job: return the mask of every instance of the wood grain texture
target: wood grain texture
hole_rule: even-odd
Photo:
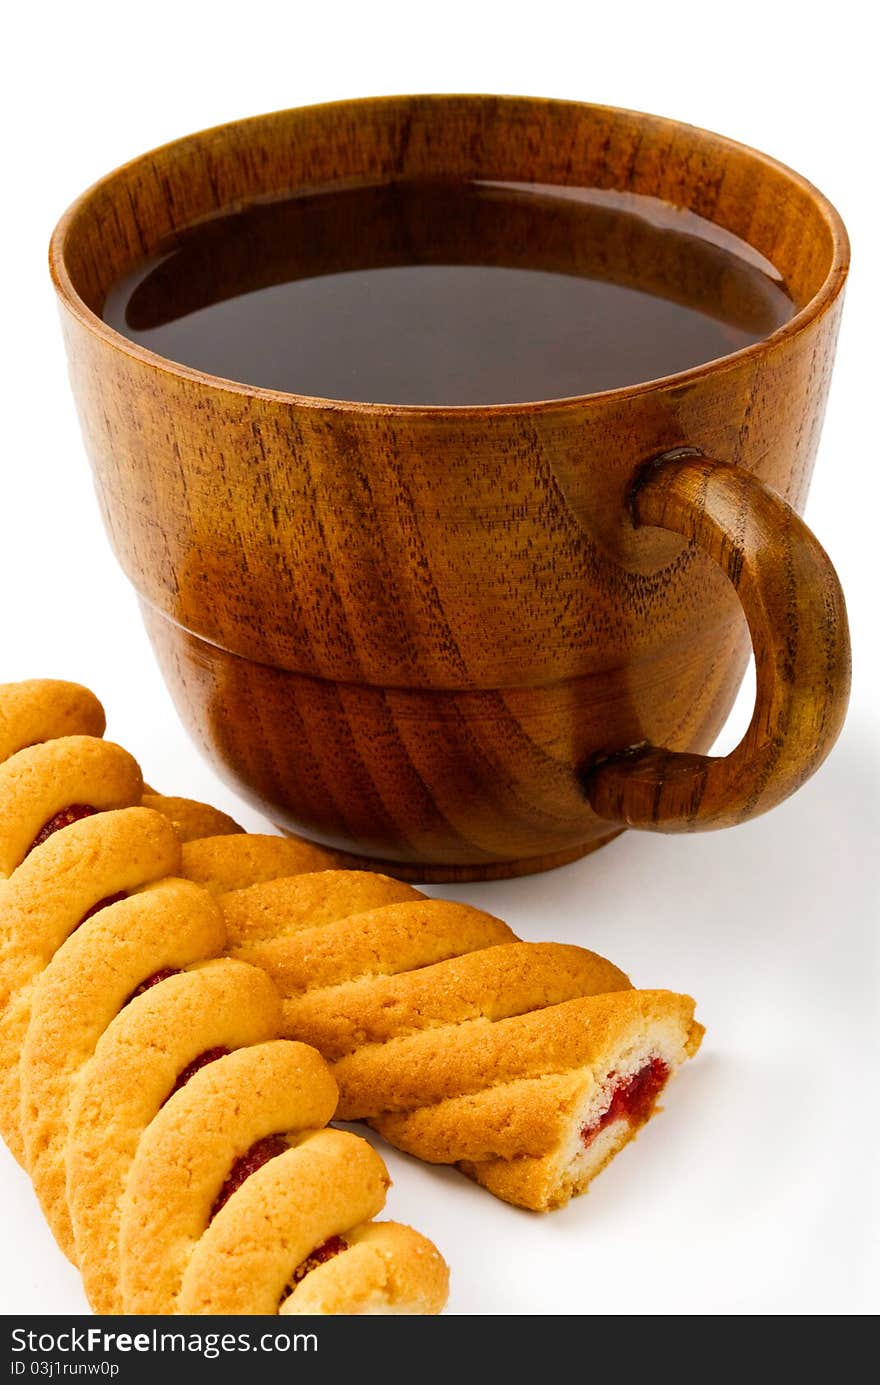
[[[775,806],[804,782],[824,760],[843,726],[850,688],[851,664],[847,615],[839,581],[826,553],[794,510],[753,476],[737,468],[680,451],[647,466],[633,489],[634,520],[682,534],[719,564],[738,593],[748,621],[756,663],[757,701],[749,728],[739,745],[726,757],[712,757],[643,746],[586,770],[582,777],[590,803],[601,817],[638,827],[669,832],[732,826]]]
[[[287,111],[195,135],[132,162],[85,193],[58,225],[51,253],[76,398],[104,517],[120,563],[137,588],[157,655],[184,721],[233,785],[285,827],[399,874],[438,879],[520,873],[575,858],[631,824],[673,830],[736,821],[777,801],[815,767],[838,728],[846,699],[846,642],[837,587],[824,622],[796,621],[818,549],[788,508],[803,508],[821,426],[848,258],[845,230],[828,202],[789,169],[723,138],[658,118],[572,103],[493,97],[404,97]],[[478,178],[608,187],[657,196],[689,208],[746,240],[782,272],[800,311],[782,330],[738,354],[653,383],[575,399],[487,408],[404,407],[313,400],[226,382],[165,361],[114,333],[98,316],[109,285],[194,220],[297,189],[409,178]],[[748,788],[747,759],[707,772],[712,786],[695,812],[680,789],[683,763],[642,759],[640,789],[631,756],[582,780],[583,769],[637,745],[702,756],[725,721],[746,662],[749,636],[726,549],[741,529],[780,555],[765,562],[748,540],[749,618],[765,605],[768,649],[796,647],[790,698],[763,676],[774,697],[759,713],[787,743]],[[687,488],[645,483],[637,525],[628,506],[634,478],[651,457],[687,445],[763,484],[687,510]],[[789,562],[797,565],[799,597],[792,605]]]

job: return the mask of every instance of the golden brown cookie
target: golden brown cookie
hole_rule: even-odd
[[[22,749],[53,739],[75,735],[101,737],[106,729],[104,710],[97,698],[87,689],[77,684],[56,680],[43,679],[0,685],[0,765]]]
[[[162,813],[170,819],[181,841],[186,842],[202,838],[225,835],[241,834],[243,830],[230,816],[209,805],[185,798],[163,795],[144,790],[141,799],[142,806],[151,808]]]
[[[0,885],[0,1131],[19,1163],[26,1158],[20,1128],[19,1060],[30,1017],[31,999],[35,982],[64,941],[96,910],[109,901],[177,872],[180,846],[169,819],[148,809],[135,807],[96,814],[60,829],[30,852],[11,878]],[[4,803],[0,785],[0,806]]]
[[[4,806],[0,831],[0,880],[11,875],[28,854],[57,831],[94,813],[138,804],[142,791],[142,778],[135,760],[120,747],[92,737],[70,736],[22,749],[0,765],[0,801]]]
[[[366,1143],[342,1131],[319,1129],[334,1111],[337,1092],[327,1069],[313,1049],[281,1040],[238,1051],[201,1069],[169,1099],[141,1139],[123,1199],[121,1230],[122,1299],[126,1314],[196,1313],[274,1314],[297,1293],[313,1271],[350,1254],[348,1238],[383,1207],[389,1178],[379,1157]],[[425,1250],[417,1257],[411,1244],[397,1272],[395,1311],[439,1312],[446,1297],[445,1269],[434,1251],[418,1237]],[[363,1311],[363,1290],[355,1278],[350,1299],[341,1275],[333,1312]]]
[[[317,985],[287,996],[283,1003],[285,1028],[319,1049],[332,1063],[368,1045],[379,1045],[430,1029],[441,1030],[437,1040],[441,1050],[449,1046],[451,1027],[482,1019],[494,1022],[554,1006],[578,997],[627,989],[630,983],[620,970],[599,956],[574,946],[550,943],[527,943],[518,940],[485,947],[438,963],[395,974],[361,977],[329,987]],[[277,965],[267,949],[250,948],[243,954],[259,960],[279,986],[286,971],[282,958]]]
[[[74,1091],[66,1147],[67,1193],[80,1269],[91,1306],[99,1313],[123,1312],[119,1286],[119,1224],[126,1184],[142,1136],[174,1091],[196,1070],[194,1065],[215,1061],[226,1053],[276,1037],[280,1025],[277,993],[264,973],[243,963],[222,959],[201,963],[152,984],[120,1011],[101,1038]]]
[[[617,967],[583,948],[522,942],[498,919],[466,905],[434,900],[389,877],[333,869],[332,854],[296,840],[238,834],[222,831],[183,844],[179,873],[217,895],[234,957],[263,969],[282,991],[284,1033],[315,1046],[333,1063],[341,1089],[341,1115],[368,1120],[397,1146],[430,1161],[456,1164],[498,1195],[532,1208],[554,1207],[578,1191],[652,1115],[660,1092],[681,1062],[696,1050],[702,1032],[688,997],[634,990]],[[199,807],[147,795],[174,820],[212,825]]]
[[[516,938],[506,924],[482,911],[450,901],[425,899],[393,904],[320,926],[302,928],[283,937],[253,944],[235,953],[267,969],[287,1000],[314,990],[321,990],[405,972]]]
[[[33,991],[30,1021],[21,1056],[21,1115],[27,1166],[49,1225],[67,1256],[75,1260],[75,1245],[66,1196],[65,1151],[69,1134],[70,1095],[77,1079],[105,1031],[139,987],[151,976],[179,971],[196,962],[218,956],[225,948],[225,932],[221,912],[210,896],[190,882],[171,878],[101,910],[69,937],[39,977]]]
[[[392,1222],[367,1222],[346,1232],[347,1253],[314,1265],[281,1304],[279,1312],[284,1315],[390,1315],[437,1314],[447,1299],[449,1274],[445,1263],[432,1243],[409,1227]]]
[[[456,1164],[498,1196],[535,1210],[548,1210],[585,1189],[589,1181],[652,1115],[661,1091],[683,1060],[697,1050],[702,1033],[690,998],[663,992],[638,992],[612,963],[580,947],[522,942],[504,925],[467,905],[404,896],[362,911],[362,903],[384,899],[385,877],[361,878],[349,897],[344,872],[326,872],[239,891],[221,898],[233,953],[265,969],[282,992],[285,1034],[316,1046],[332,1064],[340,1089],[340,1117],[367,1120],[392,1144],[427,1161]]]
[[[365,1219],[381,1206],[389,1178],[379,1157],[358,1137],[321,1129],[336,1103],[336,1087],[316,1051],[278,1038],[281,1002],[267,973],[240,960],[215,956],[227,946],[223,917],[212,895],[192,881],[168,875],[182,867],[180,837],[210,830],[206,851],[196,845],[189,864],[216,890],[243,877],[269,880],[292,865],[332,859],[305,844],[242,836],[231,819],[203,805],[144,792],[139,769],[126,753],[90,734],[103,730],[103,711],[86,690],[43,682],[0,687],[0,747],[10,756],[0,770],[0,1005],[0,1120],[14,1151],[30,1161],[38,1191],[61,1245],[79,1255],[90,1300],[100,1312],[123,1311],[120,1281],[156,1253],[149,1239],[134,1235],[122,1251],[122,1225],[133,1201],[149,1208],[155,1160],[138,1154],[163,1132],[180,1141],[198,1169],[199,1150],[215,1136],[266,1130],[240,1152],[237,1145],[187,1262],[185,1277],[160,1312],[276,1312],[322,1269],[321,1312],[440,1312],[446,1299],[447,1270],[435,1248],[412,1230],[387,1224],[359,1269],[370,1241]],[[186,1223],[189,1200],[199,1217],[198,1187],[187,1182],[187,1165],[165,1164],[168,1200]],[[221,1101],[200,1120],[182,1099],[211,1067],[223,1070],[214,1085]],[[330,1258],[343,1263],[351,1253],[353,1269],[331,1270]]]
[[[335,865],[334,856],[318,847],[296,839],[257,834],[241,834],[230,836],[215,836],[187,842],[183,845],[181,874],[215,893],[220,893],[309,871],[322,871]]]
[[[477,1059],[474,1053],[456,1069],[456,1085],[464,1093],[378,1115],[370,1123],[395,1145],[429,1161],[454,1162],[494,1194],[517,1205],[546,1212],[585,1190],[591,1180],[638,1132],[655,1111],[657,1099],[676,1069],[698,1049],[704,1030],[693,1019],[693,1001],[679,994],[631,990],[589,997],[495,1024],[495,1035],[473,1034],[486,1047]],[[435,1093],[445,1086],[442,1074],[425,1082],[421,1090]],[[422,1053],[418,1059],[431,1069],[431,1055]]]
[[[224,894],[220,900],[232,947],[242,947],[253,943],[281,938],[304,928],[331,924],[384,905],[426,899],[423,894],[411,886],[387,876],[364,871],[322,869],[318,872],[295,875]]]

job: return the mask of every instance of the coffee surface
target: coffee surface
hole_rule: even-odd
[[[590,189],[493,183],[401,183],[316,193],[259,204],[190,227],[109,291],[103,319],[127,337],[172,360],[241,383],[308,396],[396,404],[477,405],[563,398],[649,381],[716,359],[765,337],[793,315],[795,308],[777,271],[750,247],[708,221],[652,198]]]

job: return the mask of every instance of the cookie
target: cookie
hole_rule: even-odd
[[[29,680],[22,682],[2,685],[0,700],[0,765],[22,749],[50,740],[75,735],[82,735],[100,738],[104,732],[106,723],[103,707],[91,691],[77,684],[56,680]]]
[[[416,1102],[399,1089],[395,1092],[401,1109],[375,1114],[370,1123],[393,1144],[431,1162],[452,1162],[498,1197],[533,1210],[550,1211],[585,1191],[591,1181],[655,1113],[657,1100],[673,1073],[698,1049],[704,1030],[693,1019],[694,1002],[687,996],[634,989],[575,1000],[495,1024],[491,1035],[479,1024],[458,1039],[471,1053],[453,1068],[457,1093],[429,1104],[424,1095],[441,1092],[450,1084],[436,1066],[430,1046],[411,1045],[393,1056],[428,1074]],[[362,1051],[367,1063],[347,1059],[333,1068],[340,1081],[358,1088],[371,1081],[368,1051]]]
[[[181,848],[170,822],[160,814],[138,807],[99,813],[66,826],[31,851],[10,878],[0,884],[0,1133],[19,1162],[26,1160],[20,1125],[19,1061],[29,1022],[33,989],[38,978],[62,944],[97,908],[176,872]],[[5,801],[0,783],[0,818],[6,819]]]
[[[383,1206],[389,1179],[380,1157],[363,1141],[343,1131],[319,1129],[334,1112],[337,1093],[326,1066],[313,1049],[283,1039],[234,1052],[199,1070],[165,1105],[140,1140],[123,1201],[121,1228],[122,1297],[125,1313],[264,1314],[288,1311],[313,1271],[328,1270],[332,1259],[344,1263],[359,1231]],[[389,1308],[438,1313],[446,1295],[446,1275],[435,1249],[415,1233],[409,1233],[395,1283],[385,1292]],[[365,1296],[356,1274],[347,1295],[344,1270],[337,1269],[332,1312],[364,1312]]]
[[[188,842],[196,839],[216,836],[240,834],[244,831],[230,816],[209,805],[185,798],[157,794],[145,789],[141,798],[141,805],[160,812],[170,819],[181,842]]]
[[[367,1121],[392,1144],[426,1161],[456,1165],[501,1198],[533,1210],[550,1210],[581,1191],[653,1114],[660,1092],[683,1061],[697,1050],[703,1030],[694,1020],[694,1002],[684,995],[634,990],[625,974],[604,958],[576,946],[523,943],[504,924],[466,905],[426,899],[413,890],[399,899],[384,877],[361,877],[350,895],[345,872],[326,872],[239,891],[220,898],[234,954],[265,969],[282,994],[285,1034],[316,1046],[331,1063],[340,1088],[340,1118]]]
[[[322,869],[318,872],[292,876],[223,894],[220,903],[229,932],[231,945],[240,948],[253,943],[280,939],[303,928],[329,924],[384,905],[426,899],[425,895],[410,885],[387,876],[364,871]]]
[[[100,1039],[73,1092],[66,1146],[67,1193],[79,1267],[89,1301],[97,1313],[124,1312],[120,1289],[119,1228],[123,1199],[131,1167],[144,1133],[193,1065],[278,1036],[280,1012],[277,994],[263,971],[221,958],[198,964],[151,986],[121,1009]]]
[[[622,972],[604,959],[576,946],[550,943],[529,943],[520,940],[483,947],[437,963],[394,974],[360,978],[331,988],[337,993],[331,998],[326,987],[311,987],[284,998],[285,1029],[312,1036],[308,1039],[333,1063],[364,1047],[379,1045],[432,1029],[443,1031],[435,1037],[440,1048],[450,1045],[450,1028],[480,1021],[495,1023],[594,993],[608,993],[626,989],[630,984]],[[261,957],[264,969],[280,981],[288,970],[282,958],[277,965],[268,948],[248,950],[248,955]]]
[[[448,1273],[444,1261],[430,1241],[407,1226],[392,1222],[368,1222],[346,1232],[344,1238],[349,1250],[344,1256],[335,1255],[313,1266],[281,1304],[278,1312],[283,1315],[390,1315],[435,1314],[447,1296]]]
[[[450,901],[424,899],[391,904],[318,926],[308,926],[279,938],[251,944],[235,952],[269,971],[292,1010],[295,997],[314,991],[327,991],[341,985],[357,988],[374,978],[403,973],[516,938],[507,925],[483,911]]]
[[[321,1130],[336,1106],[337,1088],[317,1051],[279,1038],[281,1001],[265,970],[219,954],[228,946],[222,913],[210,892],[181,875],[189,863],[215,892],[243,878],[269,881],[292,865],[333,859],[301,843],[243,836],[231,819],[203,805],[143,792],[139,768],[124,752],[88,733],[104,728],[101,707],[85,690],[41,683],[0,688],[0,737],[10,755],[0,775],[0,1000],[0,1125],[17,1156],[30,1164],[41,1201],[62,1247],[80,1262],[91,1303],[99,1312],[144,1312],[137,1286],[144,1265],[155,1264],[156,1247],[135,1207],[150,1210],[157,1170],[164,1171],[162,1201],[178,1213],[179,1227],[197,1225],[204,1211],[184,1161],[162,1159],[162,1136],[178,1141],[195,1167],[212,1140],[230,1138],[229,1159],[177,1282],[173,1276],[178,1244],[160,1251],[161,1312],[242,1313],[289,1311],[316,1268],[325,1273],[312,1312],[441,1312],[449,1274],[437,1250],[416,1232],[389,1222],[368,1237],[368,1220],[383,1204],[389,1177],[379,1156],[357,1136]],[[213,834],[186,862],[180,839],[201,828]],[[186,1096],[201,1084],[207,1100],[204,1111]],[[208,1067],[222,1069],[221,1077],[205,1086]]]
[[[431,1162],[454,1164],[502,1198],[538,1210],[559,1206],[587,1183],[654,1113],[660,1092],[683,1061],[697,1050],[702,1033],[690,997],[636,990],[614,964],[580,947],[522,942],[502,921],[467,905],[433,899],[387,876],[337,870],[330,852],[293,840],[233,832],[227,821],[221,831],[183,843],[177,873],[213,892],[223,914],[231,956],[268,974],[281,992],[283,1034],[315,1046],[332,1064],[340,1089],[340,1115],[368,1121],[396,1146]],[[149,795],[148,799],[191,826],[211,826],[210,811]],[[378,1274],[380,1264],[371,1250],[370,1263]]]
[[[91,737],[69,736],[21,749],[0,766],[0,799],[4,806],[0,834],[0,880],[8,877],[30,853],[60,829],[97,812],[132,806],[140,802],[143,787],[140,769],[129,754],[116,745]]]
[[[261,834],[218,835],[183,843],[181,874],[217,894],[286,876],[328,869],[336,863],[332,854],[304,841]]]
[[[224,952],[225,932],[221,911],[209,896],[193,883],[171,878],[99,911],[68,938],[36,981],[32,995],[30,1021],[21,1055],[21,1120],[27,1166],[44,1214],[60,1246],[72,1261],[76,1259],[74,1236],[67,1203],[65,1154],[69,1133],[70,1098],[77,1080],[101,1038],[134,993],[151,976],[171,973]]]

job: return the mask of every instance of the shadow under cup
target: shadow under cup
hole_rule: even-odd
[[[119,560],[135,586],[158,659],[185,724],[225,777],[278,824],[397,874],[429,879],[480,878],[533,871],[574,859],[630,825],[668,832],[727,825],[774,806],[820,764],[842,724],[848,689],[846,618],[833,568],[801,521],[828,385],[847,263],[846,233],[828,202],[789,169],[720,137],[653,117],[571,103],[492,97],[406,97],[293,110],[199,133],[135,160],[88,191],[61,220],[50,251],[75,393],[105,522]],[[101,321],[108,292],[195,223],[308,189],[317,194],[295,255],[315,273],[339,261],[340,245],[328,242],[324,193],[372,185],[371,226],[351,229],[344,260],[400,264],[407,245],[443,264],[483,246],[487,263],[570,268],[574,209],[555,197],[539,252],[527,240],[513,183],[597,189],[615,227],[632,193],[662,199],[742,239],[780,273],[795,304],[791,320],[761,319],[762,303],[742,301],[756,344],[658,380],[548,402],[456,407],[336,402],[243,385],[164,359]],[[657,233],[648,259],[657,293],[706,302],[721,289],[712,247]],[[469,198],[454,236],[419,193],[403,220],[386,217],[387,186],[477,182],[495,185],[494,199]],[[224,254],[257,284],[283,274],[285,266],[247,262],[247,247],[218,236],[218,259],[196,258],[176,271],[194,306],[215,297]],[[748,655],[750,626],[758,674],[756,715],[744,742],[725,760],[705,755],[730,710]],[[638,245],[599,234],[604,276],[626,284]],[[147,287],[136,302],[143,323],[159,310]]]

